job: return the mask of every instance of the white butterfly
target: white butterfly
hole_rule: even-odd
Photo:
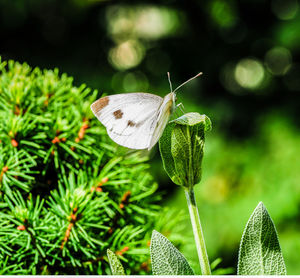
[[[162,134],[171,114],[176,110],[176,91],[181,87],[193,79],[201,75],[203,73],[199,73],[179,86],[174,90],[173,92],[169,72],[168,76],[171,92],[163,98],[154,94],[144,93],[129,93],[106,96],[99,99],[91,105],[91,109],[100,122],[106,127],[109,137],[118,144],[125,147],[133,149],[146,149],[150,150],[158,141]]]

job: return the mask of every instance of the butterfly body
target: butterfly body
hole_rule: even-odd
[[[174,92],[171,92],[163,98],[154,94],[144,93],[132,93],[112,95],[101,98],[96,101],[91,105],[91,109],[100,122],[106,127],[109,137],[118,144],[133,149],[151,149],[157,142],[162,134],[165,127],[168,122],[170,116],[176,108],[175,101],[176,96]]]

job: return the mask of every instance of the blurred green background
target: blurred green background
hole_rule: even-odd
[[[221,267],[236,267],[239,241],[247,221],[259,201],[263,201],[275,223],[289,274],[300,274],[300,265],[298,261],[300,250],[300,123],[299,119],[300,113],[300,3],[296,0],[268,0],[154,1],[49,0],[0,0],[0,54],[3,60],[13,59],[43,68],[57,68],[73,76],[76,85],[83,83],[106,94],[140,91],[154,93],[163,96],[169,92],[166,72],[170,70],[173,88],[202,70],[203,75],[180,90],[178,98],[184,105],[186,110],[208,115],[213,122],[213,130],[207,136],[203,166],[203,181],[195,188],[209,256],[212,261],[220,256],[223,260]],[[171,183],[163,170],[158,151],[151,160],[153,173],[165,194],[164,206],[181,209],[187,214],[186,203],[182,190]],[[196,269],[197,260],[195,247],[190,243],[181,249]],[[184,223],[187,237],[193,238],[188,218]]]

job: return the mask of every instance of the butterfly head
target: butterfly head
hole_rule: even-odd
[[[169,72],[167,72],[168,79],[170,87],[170,91],[171,91],[169,95],[171,96],[172,101],[173,105],[172,106],[172,110],[173,112],[176,108],[176,103],[177,99],[176,95],[176,91],[183,86],[194,79],[200,76],[201,74],[202,76],[202,72],[199,73],[193,77],[189,79],[180,85],[174,90],[173,90]]]

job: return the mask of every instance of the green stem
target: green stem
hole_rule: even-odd
[[[195,240],[201,269],[202,273],[202,275],[211,275],[211,273],[210,266],[206,249],[205,244],[204,238],[199,215],[198,210],[196,203],[193,187],[185,189],[185,193],[189,210]]]

